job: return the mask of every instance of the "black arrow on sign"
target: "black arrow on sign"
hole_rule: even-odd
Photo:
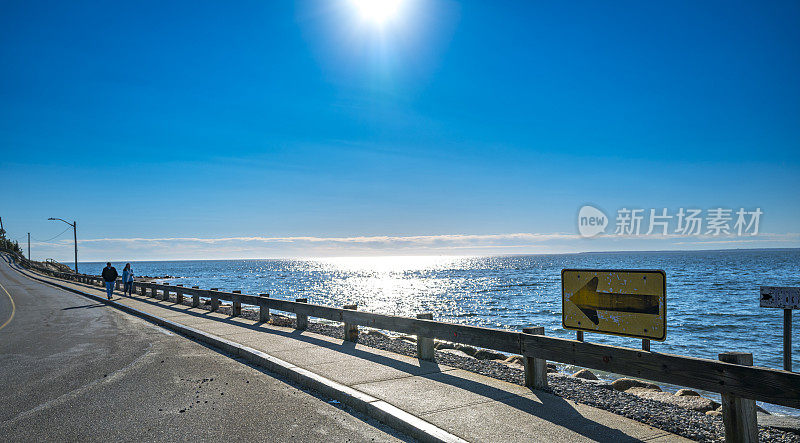
[[[633,313],[654,314],[659,314],[659,297],[655,295],[631,294],[622,293],[600,292],[597,291],[598,281],[598,277],[592,277],[582,288],[577,291],[568,299],[580,309],[595,325],[599,324],[598,311],[607,311]]]

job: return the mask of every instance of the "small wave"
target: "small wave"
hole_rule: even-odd
[[[516,284],[499,285],[491,288],[483,289],[475,291],[476,293],[495,292],[505,292],[510,290],[514,288],[523,287],[532,287],[545,286],[540,283],[519,283]]]

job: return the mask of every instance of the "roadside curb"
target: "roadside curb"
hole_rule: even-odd
[[[466,441],[424,420],[379,399],[294,365],[263,352],[203,331],[170,321],[111,300],[40,278],[35,274],[20,269],[13,265],[9,267],[29,278],[103,303],[189,338],[199,341],[229,354],[237,356],[250,363],[294,381],[301,385],[342,403],[422,442],[462,443]]]

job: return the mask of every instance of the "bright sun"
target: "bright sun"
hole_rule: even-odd
[[[353,5],[357,9],[363,20],[377,25],[381,25],[390,20],[397,15],[404,0],[351,0]]]

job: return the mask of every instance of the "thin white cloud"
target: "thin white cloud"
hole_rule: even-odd
[[[129,260],[171,259],[201,259],[311,257],[357,255],[459,254],[464,255],[584,252],[588,251],[694,249],[714,247],[800,247],[800,233],[763,233],[756,236],[677,236],[673,235],[629,236],[603,235],[590,239],[569,233],[507,233],[503,234],[455,234],[400,236],[364,236],[342,237],[293,236],[280,237],[252,236],[209,238],[194,237],[108,238],[78,239],[81,260],[96,261],[119,256]],[[35,254],[41,258],[50,257],[70,259],[72,240],[64,239],[54,242],[34,244]]]
[[[373,236],[331,237],[297,236],[289,237],[233,237],[211,238],[185,237],[139,238],[113,238],[79,239],[78,243],[117,242],[133,243],[148,242],[191,242],[212,244],[216,243],[235,242],[289,243],[296,242],[325,243],[389,243],[406,242],[421,243],[475,241],[517,240],[534,241],[545,241],[563,239],[576,239],[581,237],[576,234],[559,233],[545,234],[523,233],[512,233],[508,234],[452,234],[408,236]]]

